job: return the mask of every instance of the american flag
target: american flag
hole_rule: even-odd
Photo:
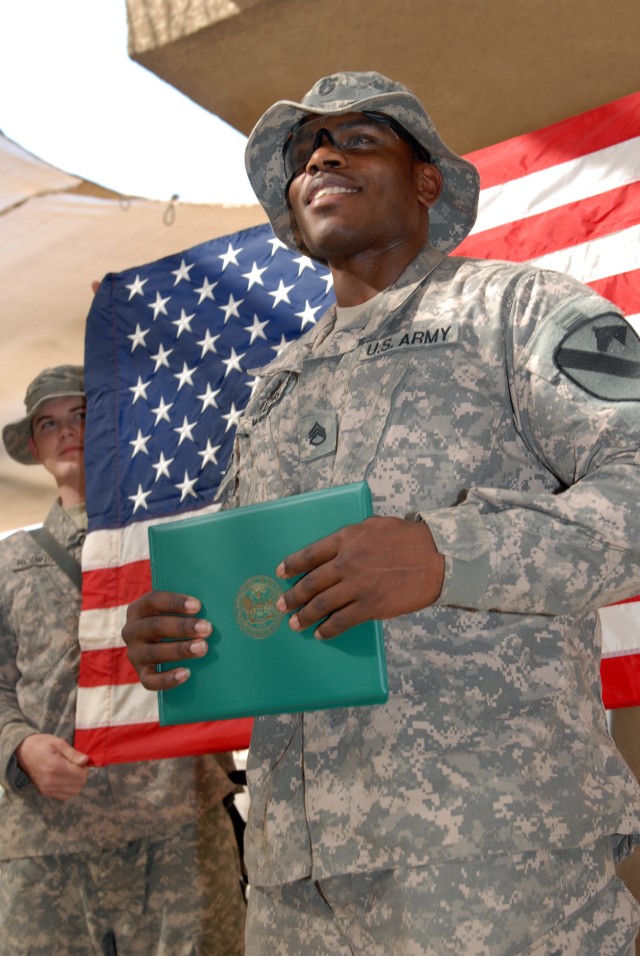
[[[537,265],[568,273],[619,306],[640,335],[640,93],[636,93],[553,125],[479,151],[466,157],[478,167],[482,179],[478,220],[470,236],[457,249],[455,254],[518,261],[530,260]],[[608,709],[640,704],[640,596],[600,611],[603,650],[601,670],[603,701]]]
[[[333,300],[331,275],[325,267],[287,249],[266,225],[204,243],[182,253],[103,279],[87,319],[85,351],[85,382],[87,395],[86,490],[89,527],[83,554],[83,598],[80,625],[81,658],[77,710],[76,746],[101,764],[247,747],[252,721],[240,720],[159,728],[156,694],[143,690],[128,660],[121,636],[127,604],[150,588],[147,534],[149,524],[213,508],[213,498],[230,455],[237,420],[250,395],[254,381],[251,370],[268,363],[291,341],[311,326]]]
[[[246,747],[251,721],[158,728],[156,694],[144,691],[128,663],[120,635],[127,604],[150,587],[146,531],[149,523],[209,507],[230,453],[235,423],[251,392],[250,369],[265,363],[292,339],[312,326],[333,299],[328,270],[285,248],[266,225],[209,242],[151,264],[104,278],[87,321],[86,353],[87,419],[87,505],[90,521],[83,557],[83,607],[80,623],[81,662],[77,714],[76,746],[100,764]],[[569,273],[619,305],[640,332],[640,94],[634,94],[579,116],[468,155],[481,173],[480,211],[475,229],[454,254],[532,262]],[[601,611],[604,638],[603,697],[607,708],[640,703],[640,603],[637,599]]]

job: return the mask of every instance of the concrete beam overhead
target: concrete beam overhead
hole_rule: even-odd
[[[187,4],[182,0],[127,0],[130,56],[237,129],[247,134],[261,113],[278,98],[298,98],[321,76],[342,69],[376,69],[406,83],[422,98],[446,141],[457,151],[466,152],[551,123],[640,89],[640,61],[637,48],[638,9],[635,0],[610,0],[605,9],[595,0],[449,0],[446,4],[425,0],[368,0],[326,0],[322,5],[308,0],[205,0]]]

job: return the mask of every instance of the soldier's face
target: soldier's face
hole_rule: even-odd
[[[365,252],[384,252],[420,235],[419,245],[425,241],[426,208],[421,199],[419,170],[427,165],[418,160],[409,144],[395,134],[388,126],[368,120],[363,114],[354,113],[339,116],[314,118],[300,128],[301,132],[309,131],[305,139],[293,143],[298,152],[293,154],[292,166],[297,167],[290,184],[288,197],[292,213],[306,247],[317,258],[332,262],[344,256],[352,256]],[[358,147],[359,137],[364,145]]]
[[[52,400],[46,403],[38,410],[32,422],[32,436],[29,445],[32,454],[56,480],[59,484],[84,473],[85,400],[79,397],[65,397]]]

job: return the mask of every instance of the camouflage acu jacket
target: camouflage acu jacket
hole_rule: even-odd
[[[81,794],[64,803],[43,797],[15,762],[14,752],[21,741],[35,730],[58,735],[73,744],[77,676],[80,652],[77,636],[80,594],[68,577],[26,532],[19,532],[0,543],[0,785],[0,860],[113,847],[142,836],[171,834],[233,790],[226,772],[232,765],[230,756],[162,761],[91,769],[88,782]],[[78,559],[84,534],[56,502],[44,525]]]
[[[419,511],[446,559],[445,585],[437,605],[384,623],[390,694],[387,705],[257,719],[249,759],[251,810],[246,842],[250,879],[256,884],[485,855],[586,845],[603,835],[639,830],[640,794],[608,735],[600,695],[597,607],[640,591],[640,402],[637,335],[613,306],[570,278],[522,265],[447,257],[427,248],[363,315],[363,330],[333,332],[333,310],[265,370],[238,429],[234,458],[221,495],[227,507],[362,479],[369,481],[376,513],[402,517]]]

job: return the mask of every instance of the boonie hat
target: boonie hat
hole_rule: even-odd
[[[26,415],[17,422],[8,424],[3,429],[2,436],[5,449],[13,459],[23,464],[36,464],[28,445],[32,432],[32,419],[42,405],[51,400],[64,397],[84,396],[83,371],[82,366],[64,365],[43,370],[28,386],[25,398]]]
[[[300,246],[292,229],[286,194],[287,180],[282,152],[287,136],[295,124],[306,115],[337,115],[351,112],[376,111],[396,119],[427,151],[443,176],[443,190],[429,212],[429,240],[432,245],[444,252],[450,252],[468,235],[476,219],[479,191],[479,175],[477,169],[448,148],[438,134],[429,116],[416,96],[407,87],[376,72],[341,72],[320,79],[299,102],[284,100],[277,102],[265,112],[250,134],[245,151],[245,165],[250,182],[272,225],[275,235],[289,247],[299,251]]]

